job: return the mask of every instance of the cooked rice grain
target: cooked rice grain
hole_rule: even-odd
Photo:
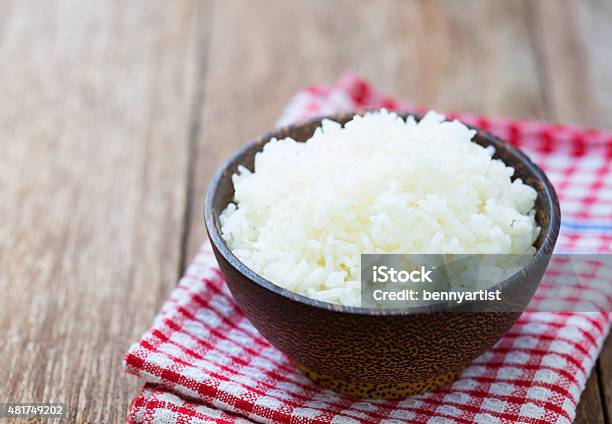
[[[406,120],[384,110],[355,117],[343,127],[338,123],[326,119],[305,144],[289,138],[281,140],[272,139],[256,157],[254,173],[242,166],[233,177],[236,198],[221,214],[222,235],[236,256],[255,272],[281,287],[324,301],[349,305],[360,305],[360,254],[365,253],[532,253],[536,250],[532,245],[539,232],[534,216],[535,190],[518,179],[510,181],[515,169],[492,157],[493,151],[470,141],[476,132],[457,121],[447,122],[442,114],[430,112],[418,123],[411,117]]]

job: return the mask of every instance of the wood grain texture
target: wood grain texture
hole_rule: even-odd
[[[597,371],[599,379],[599,383],[603,408],[603,414],[608,424],[612,421],[612,339],[609,335],[598,360],[598,364]]]
[[[597,0],[583,2],[543,0],[527,2],[528,20],[534,46],[539,62],[539,71],[548,119],[566,123],[608,129],[612,128],[610,117],[612,110],[612,29],[612,2]],[[610,423],[612,408],[612,344],[608,342],[604,347],[596,367],[591,374],[577,410],[576,423]]]
[[[120,369],[124,352],[146,329],[177,278],[185,210],[190,119],[198,57],[197,36],[206,5],[188,1],[174,2],[148,1],[110,2],[12,2],[4,5],[0,20],[0,59],[2,63],[0,121],[0,199],[0,331],[2,335],[0,400],[68,402],[69,421],[104,423],[124,421],[127,405],[139,383]]]
[[[192,193],[193,198],[186,260],[194,255],[204,236],[202,221],[202,197],[212,173],[236,148],[271,127],[284,106],[296,90],[308,84],[330,84],[346,69],[364,76],[386,91],[413,102],[442,110],[458,110],[527,118],[560,120],[558,103],[565,105],[573,101],[572,95],[557,100],[551,93],[551,75],[546,56],[550,47],[542,46],[542,37],[557,37],[548,27],[534,26],[534,2],[504,2],[482,1],[455,2],[433,1],[385,1],[369,8],[367,2],[335,2],[335,10],[342,10],[342,16],[333,16],[325,1],[258,2],[256,8],[243,0],[231,0],[216,4],[214,15],[202,120],[202,131],[199,135]],[[578,422],[589,423],[589,418],[603,419],[598,372],[593,371],[578,411]],[[577,116],[563,118],[570,122],[592,125],[594,119],[590,113],[596,106],[591,105]],[[561,79],[556,90],[580,90],[572,79]],[[585,40],[575,42],[577,55],[583,54]],[[550,25],[562,31],[561,18],[554,18]],[[593,87],[612,87],[612,82],[593,82]],[[599,45],[592,53],[597,54],[607,46]],[[603,109],[612,112],[612,104]],[[603,128],[609,125],[598,121]]]
[[[192,257],[203,238],[202,197],[210,177],[219,164],[239,146],[272,127],[283,108],[297,90],[309,84],[331,84],[346,70],[365,76],[382,89],[399,97],[443,110],[460,110],[523,117],[542,117],[543,105],[522,2],[472,1],[463,2],[390,0],[373,4],[366,1],[335,1],[332,9],[326,0],[280,2],[272,0],[257,1],[257,6],[247,0],[228,0],[215,4],[202,122],[195,172],[188,257]]]
[[[546,92],[547,104],[552,119],[561,121],[565,123],[611,129],[612,123],[610,116],[612,109],[612,23],[612,2],[605,0],[574,1],[570,0],[550,0],[536,1],[532,0],[527,5],[535,40],[535,48],[540,59],[541,85]]]
[[[600,395],[600,388],[597,368],[594,368],[591,373],[588,380],[584,391],[581,396],[579,404],[576,413],[575,424],[607,424],[605,417]]]

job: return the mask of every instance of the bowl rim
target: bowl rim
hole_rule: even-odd
[[[368,111],[341,113],[320,116],[269,131],[237,149],[216,171],[211,179],[205,196],[203,205],[205,226],[210,240],[214,248],[233,268],[250,281],[267,290],[295,302],[325,310],[351,314],[381,316],[409,315],[422,313],[451,312],[459,309],[463,306],[452,301],[406,308],[371,308],[330,303],[314,299],[278,286],[250,269],[234,255],[224,241],[216,224],[219,216],[214,216],[212,206],[223,176],[231,168],[240,164],[240,158],[247,152],[257,147],[261,148],[277,134],[293,130],[303,126],[312,126],[326,119],[343,122],[355,115],[362,115]],[[486,131],[462,122],[467,127],[477,131],[478,135],[486,139],[492,139],[501,144],[530,171],[543,186],[544,204],[548,206],[548,225],[541,244],[532,258],[520,271],[508,277],[491,288],[505,289],[516,282],[522,280],[521,276],[535,271],[540,263],[547,262],[553,251],[559,232],[561,215],[556,191],[544,172],[524,153],[516,146]],[[419,120],[424,116],[416,113],[398,113],[403,120],[411,116]]]

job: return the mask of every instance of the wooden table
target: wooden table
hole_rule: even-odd
[[[350,70],[369,78],[389,93],[441,110],[459,110],[526,118],[535,118],[612,129],[612,2],[544,0],[532,1],[311,1],[169,1],[159,0],[84,2],[78,0],[38,1],[3,1],[0,16],[0,296],[0,401],[67,401],[72,422],[121,423],[139,382],[121,371],[122,355],[147,327],[204,237],[201,208],[203,192],[215,167],[240,145],[270,127],[293,93],[305,84],[332,83],[343,70]],[[579,404],[578,422],[609,423],[612,406],[612,344],[608,341]]]

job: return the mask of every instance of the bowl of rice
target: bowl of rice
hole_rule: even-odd
[[[313,120],[269,132],[241,148],[215,173],[206,195],[204,210],[206,228],[218,263],[237,305],[263,336],[284,353],[312,380],[332,390],[359,397],[399,398],[435,389],[453,381],[465,366],[489,348],[513,325],[540,283],[551,256],[559,232],[560,212],[555,190],[545,175],[520,149],[488,133],[430,111],[422,117],[383,110],[357,114],[343,114]],[[361,254],[422,254],[480,254],[521,255],[528,258],[524,266],[495,285],[506,299],[512,299],[513,308],[498,311],[471,309],[466,314],[456,302],[400,308],[362,306],[360,271]]]

